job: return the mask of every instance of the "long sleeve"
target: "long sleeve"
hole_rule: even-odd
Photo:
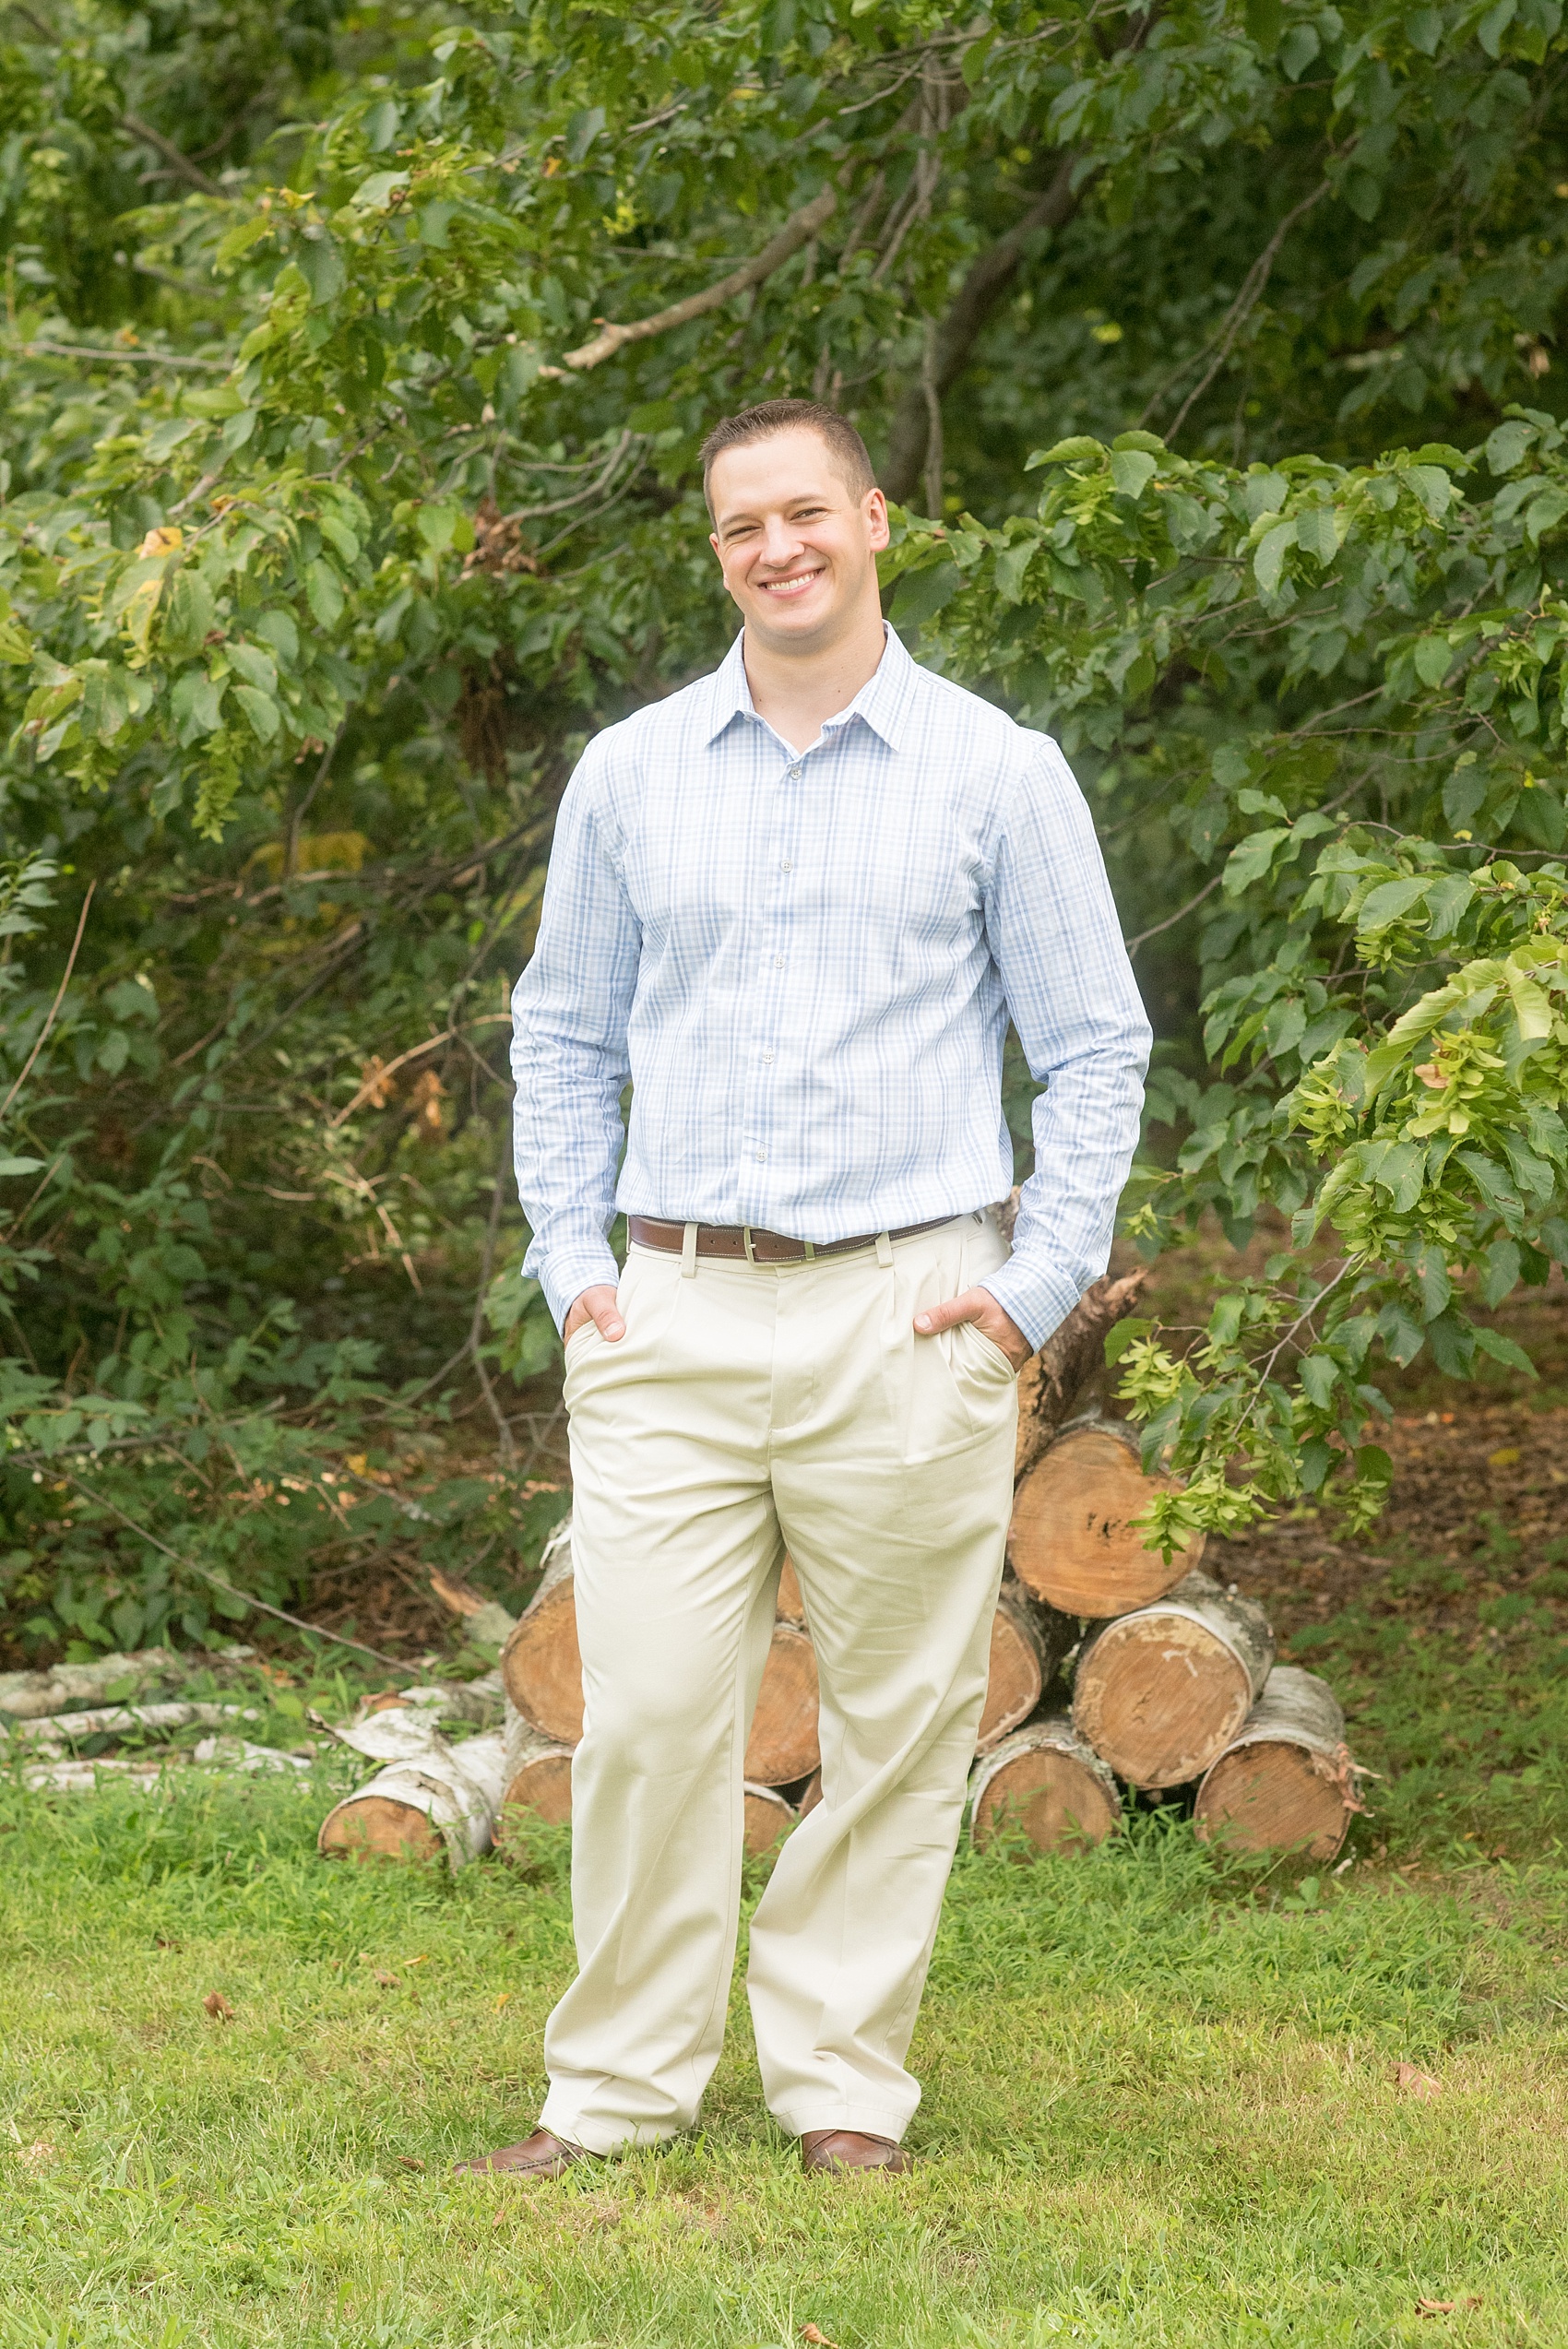
[[[1011,1260],[984,1284],[1033,1344],[1042,1344],[1107,1266],[1117,1204],[1135,1146],[1152,1034],[1135,985],[1088,809],[1059,749],[1043,739],[1039,755],[1014,791],[997,843],[985,903],[987,936],[1030,1072],[1048,1086],[1034,1106],[1035,1170],[1022,1188]]]
[[[603,762],[591,744],[561,804],[535,952],[513,994],[514,1145],[519,1195],[533,1235],[523,1270],[539,1279],[558,1328],[585,1287],[618,1280],[618,1268],[608,1243],[624,1134],[619,1101],[630,1074],[627,1032],[641,950],[641,930],[605,841],[599,785]]]

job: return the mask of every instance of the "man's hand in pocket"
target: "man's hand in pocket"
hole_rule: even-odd
[[[563,1329],[564,1342],[568,1340],[591,1319],[608,1343],[617,1342],[624,1335],[625,1325],[619,1310],[616,1287],[603,1283],[583,1291],[569,1310]]]
[[[917,1334],[925,1337],[967,1322],[974,1323],[1011,1361],[1016,1371],[1021,1370],[1034,1350],[1027,1337],[987,1288],[975,1286],[954,1299],[917,1313],[913,1323]]]

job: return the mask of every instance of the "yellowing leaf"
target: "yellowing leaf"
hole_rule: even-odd
[[[184,541],[184,532],[179,527],[164,525],[152,528],[146,533],[138,550],[139,559],[151,559],[167,555],[178,550]]]

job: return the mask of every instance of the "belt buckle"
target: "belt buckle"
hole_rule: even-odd
[[[742,1233],[744,1254],[748,1264],[754,1265],[757,1261],[754,1251],[753,1240],[753,1228],[748,1225],[742,1225]]]

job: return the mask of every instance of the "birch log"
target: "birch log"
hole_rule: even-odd
[[[1161,1596],[1197,1565],[1202,1556],[1202,1535],[1168,1564],[1132,1522],[1142,1514],[1155,1493],[1171,1489],[1173,1479],[1145,1475],[1136,1435],[1123,1421],[1095,1417],[1077,1419],[1063,1429],[1016,1488],[1009,1540],[1009,1560],[1020,1581],[1039,1598],[1072,1616],[1110,1619]]]
[[[1121,1822],[1121,1796],[1113,1774],[1079,1735],[1065,1714],[1018,1729],[977,1762],[970,1783],[970,1836],[980,1849],[1006,1832],[1022,1834],[1042,1854],[1085,1849],[1104,1840]]]
[[[1022,1478],[1049,1446],[1057,1431],[1073,1415],[1080,1393],[1104,1366],[1104,1340],[1111,1328],[1134,1309],[1147,1275],[1140,1270],[1120,1278],[1105,1277],[1096,1282],[1020,1374],[1018,1433],[1015,1469],[1016,1480]]]
[[[1039,1603],[1012,1577],[1004,1578],[992,1623],[987,1695],[977,1736],[977,1750],[983,1754],[1038,1709],[1041,1697],[1079,1634],[1076,1621]]]
[[[784,1785],[807,1775],[819,1765],[818,1679],[814,1653],[808,1634],[789,1622],[776,1621],[744,1758],[743,1774],[747,1780],[768,1786]]]
[[[543,1738],[571,1747],[581,1739],[583,1722],[582,1670],[575,1612],[570,1521],[569,1515],[555,1530],[544,1549],[541,1578],[532,1599],[506,1640],[499,1665],[506,1695],[516,1711]]]
[[[505,1785],[494,1833],[496,1848],[511,1852],[525,1840],[529,1822],[556,1825],[570,1821],[572,1806],[572,1748],[542,1737],[508,1702],[504,1736]]]
[[[1345,1715],[1325,1681],[1296,1667],[1276,1666],[1241,1730],[1206,1774],[1195,1798],[1194,1829],[1199,1838],[1245,1852],[1293,1850],[1316,1862],[1332,1860],[1341,1848],[1351,1816],[1360,1810],[1355,1767],[1345,1741]]]
[[[802,1629],[806,1628],[806,1618],[802,1592],[792,1560],[787,1553],[782,1565],[776,1601],[777,1618]]]
[[[1261,1608],[1194,1572],[1167,1596],[1099,1629],[1085,1643],[1074,1677],[1073,1719],[1080,1733],[1118,1774],[1144,1790],[1163,1791],[1200,1777],[1235,1738],[1262,1691],[1274,1658],[1274,1637]]]
[[[329,1812],[318,1833],[318,1849],[327,1857],[434,1858],[445,1849],[454,1869],[490,1848],[505,1784],[505,1738],[501,1731],[488,1732],[453,1747],[433,1730],[425,1743],[406,1759],[396,1760]]]
[[[744,1846],[748,1856],[758,1857],[769,1850],[778,1843],[796,1819],[797,1814],[792,1805],[772,1786],[748,1782],[743,1788],[744,1821]]]

